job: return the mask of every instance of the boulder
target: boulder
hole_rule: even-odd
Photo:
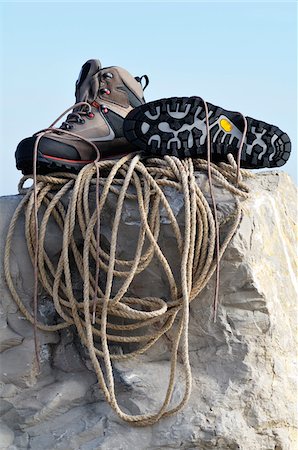
[[[220,279],[219,304],[216,323],[212,320],[212,307],[215,281],[213,277],[198,297],[190,304],[189,348],[193,382],[190,400],[183,410],[151,426],[136,428],[122,421],[104,400],[86,350],[82,345],[73,326],[59,332],[38,332],[41,349],[41,367],[39,373],[36,367],[34,353],[33,326],[25,320],[12,299],[5,282],[2,262],[0,271],[0,341],[2,374],[1,389],[1,420],[0,435],[1,449],[66,450],[120,449],[125,450],[179,449],[220,450],[293,450],[297,445],[296,422],[297,378],[296,365],[296,314],[297,310],[296,247],[296,189],[289,176],[281,172],[264,172],[249,180],[250,197],[242,202],[243,215],[239,226],[224,255],[220,265]],[[171,344],[171,333],[161,338],[150,350],[140,357],[113,363],[118,404],[132,415],[158,410],[164,397],[169,375],[169,360]],[[27,252],[22,218],[15,232],[11,268],[11,272],[18,291],[25,304],[31,305],[33,290],[33,269]],[[158,265],[151,262],[147,272],[140,273],[130,286],[130,295],[167,297],[169,293]],[[126,204],[121,219],[117,252],[124,259],[128,259],[140,225],[140,219],[132,202]],[[161,243],[168,259],[175,266],[177,251],[172,231],[166,215],[161,210]],[[0,197],[0,233],[4,238],[13,213],[22,196]],[[219,214],[224,217],[233,211],[234,203],[232,195],[218,186],[215,191]],[[61,237],[55,224],[51,224],[47,236],[47,249],[53,258],[61,250]],[[115,196],[111,195],[101,230],[103,242],[111,239],[111,220],[114,209]],[[179,224],[183,224],[183,198],[169,189],[167,196]],[[49,318],[55,314],[51,299],[42,291],[39,313]],[[179,371],[173,397],[177,402],[183,393],[183,371]],[[198,181],[208,196],[205,176],[197,174]],[[2,261],[5,241],[2,237],[0,248]]]

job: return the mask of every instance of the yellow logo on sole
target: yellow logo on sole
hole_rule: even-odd
[[[231,132],[231,131],[233,127],[231,123],[226,119],[221,119],[220,122],[221,127],[222,127],[225,132]]]

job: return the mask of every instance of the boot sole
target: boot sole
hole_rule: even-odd
[[[49,142],[43,150],[38,149],[37,156],[37,173],[43,174],[62,171],[78,173],[85,165],[95,162],[93,159],[89,160],[70,159],[72,157],[63,158],[47,154],[47,152],[52,153],[51,142]],[[24,175],[33,174],[33,154],[35,137],[27,138],[20,142],[15,153],[16,165],[17,169],[22,171]],[[122,138],[117,138],[112,141],[115,148],[110,148],[109,140],[100,142],[100,160],[116,159],[130,152],[127,141]],[[69,149],[61,144],[60,153],[65,156],[69,153]]]
[[[55,157],[43,154],[40,152],[38,152],[37,159],[37,172],[40,174],[46,174],[52,172],[62,172],[64,171],[69,172],[73,172],[77,173],[87,164],[93,162],[93,160],[89,161],[81,161],[69,160]],[[33,162],[32,158],[18,158],[16,161],[16,166],[18,170],[21,170],[24,175],[28,175],[33,173]]]
[[[158,156],[171,155],[181,158],[189,157],[198,158],[206,158],[207,153],[206,144],[206,121],[204,104],[199,97],[172,97],[151,102],[138,107],[131,111],[124,120],[124,135],[130,143],[149,154]],[[241,155],[241,167],[251,169],[283,166],[290,156],[291,144],[288,135],[275,126],[247,117],[248,128]],[[212,162],[225,161],[227,154],[231,153],[236,156],[242,137],[242,131],[244,127],[243,120],[239,113],[228,111],[207,102],[209,113],[209,123],[211,142]]]

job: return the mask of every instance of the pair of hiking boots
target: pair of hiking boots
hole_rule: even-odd
[[[226,161],[227,154],[231,153],[236,157],[245,129],[245,119],[240,113],[228,111],[203,101],[200,97],[168,98],[145,103],[144,90],[149,83],[148,76],[134,77],[123,68],[113,67],[102,68],[99,60],[89,60],[83,66],[76,84],[75,96],[77,105],[58,129],[48,132],[39,139],[37,150],[36,161],[38,173],[54,172],[59,170],[77,172],[85,165],[94,161],[98,154],[95,148],[99,149],[100,159],[111,159],[135,151],[141,151],[148,156],[174,155],[180,158],[191,157],[207,158],[207,133],[209,133],[211,146],[211,157],[213,162]],[[291,147],[289,137],[276,126],[247,117],[247,128],[241,154],[241,167],[251,169],[282,166],[289,158]],[[25,174],[31,174],[33,170],[34,148],[39,133],[20,141],[15,154],[17,168]],[[208,125],[206,121],[206,110],[208,114]]]

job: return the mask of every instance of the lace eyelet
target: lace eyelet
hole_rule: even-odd
[[[106,105],[101,105],[101,112],[104,112],[102,113],[107,114],[108,113],[108,109]]]
[[[76,121],[80,124],[84,124],[85,123],[85,119],[81,118]]]
[[[73,126],[65,122],[63,122],[61,126],[62,129],[69,130],[73,128]]]
[[[113,74],[109,72],[107,72],[103,74],[103,77],[106,78],[113,78]]]
[[[102,88],[104,89],[101,89],[101,94],[103,94],[110,95],[111,93],[112,92],[108,89],[106,88]]]
[[[95,116],[95,114],[91,112],[87,114],[87,116],[89,119],[93,119]]]

